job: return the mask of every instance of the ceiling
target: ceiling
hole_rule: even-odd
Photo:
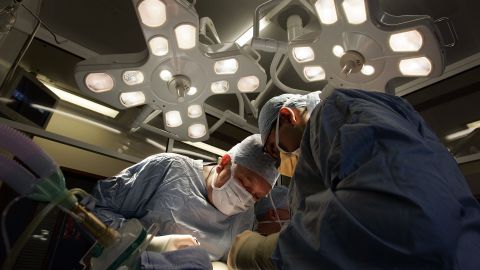
[[[77,62],[97,54],[117,54],[139,52],[147,48],[130,0],[42,0],[39,9],[40,17],[58,37],[69,41],[60,45],[54,43],[52,37],[45,31],[39,34],[30,47],[22,62],[22,66],[31,71],[43,74],[74,92],[83,95],[76,87],[73,76],[73,68]],[[441,0],[411,0],[393,1],[379,0],[382,9],[391,14],[397,15],[416,14],[429,15],[435,19],[447,17],[454,25],[458,38],[454,47],[445,48],[447,64],[453,66],[473,58],[476,62],[465,68],[459,68],[455,75],[433,83],[426,82],[420,91],[407,91],[402,93],[417,109],[441,139],[448,134],[465,128],[465,124],[480,120],[480,110],[478,104],[480,100],[480,69],[477,62],[480,51],[480,17],[477,13],[480,8],[480,1],[472,0],[449,1]],[[251,26],[255,8],[266,0],[197,0],[195,6],[199,17],[211,17],[222,42],[232,42]],[[221,148],[227,149],[250,133],[229,124],[224,124],[219,130],[212,134],[208,142]],[[288,64],[279,77],[285,84],[309,91],[323,88],[323,83],[307,84],[300,80],[291,66]],[[444,142],[458,153],[468,154],[477,153],[480,147],[480,135],[472,134],[462,146],[457,142]],[[238,108],[236,97],[232,95],[218,95],[210,98],[207,102],[221,111],[229,109],[235,112]],[[275,17],[272,23],[262,32],[260,36],[286,41],[287,37],[286,31],[278,24]],[[127,128],[140,112],[141,108],[133,108],[123,111],[112,123]],[[399,78],[391,81],[391,86],[398,89],[414,80]],[[272,57],[272,53],[262,53],[261,65],[268,71]],[[439,24],[447,44],[452,38],[445,24]],[[320,27],[314,17],[306,27],[313,30]],[[250,124],[256,126],[256,119],[247,111],[246,117]],[[273,89],[266,97],[270,97],[282,93],[279,89]],[[208,121],[210,126],[216,121],[216,117],[209,117]],[[249,97],[254,100],[255,95]]]

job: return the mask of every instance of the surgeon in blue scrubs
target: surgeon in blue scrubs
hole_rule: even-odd
[[[289,95],[276,97],[267,102],[260,112],[259,123],[260,132],[267,152],[282,163],[294,163],[297,157],[289,194],[291,222],[279,235],[265,237],[252,232],[246,232],[238,236],[229,254],[228,263],[233,268],[256,268],[260,265],[268,266],[274,263],[277,269],[456,269],[469,270],[480,269],[480,206],[473,196],[453,157],[427,126],[419,114],[404,99],[382,93],[367,92],[359,90],[336,90],[311,111],[306,108],[307,96]]]
[[[254,203],[268,194],[279,175],[274,165],[274,161],[268,154],[264,153],[260,135],[256,134],[248,137],[228,151],[228,154],[222,157],[218,164],[205,164],[200,160],[195,160],[188,157],[172,153],[163,153],[151,156],[128,168],[112,178],[98,182],[93,193],[96,200],[95,213],[102,221],[115,228],[121,227],[127,219],[136,218],[147,228],[157,222],[161,230],[148,249],[161,252],[175,250],[180,246],[194,246],[197,239],[201,248],[207,249],[211,261],[226,261],[227,255],[235,236],[245,230],[252,229],[254,220]]]

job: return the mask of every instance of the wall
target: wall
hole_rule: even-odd
[[[54,133],[95,146],[120,153],[126,154],[141,159],[147,156],[160,152],[160,149],[153,147],[139,139],[135,139],[127,133],[116,134],[112,132],[58,113],[53,113],[47,126],[46,131]],[[108,176],[114,175],[123,169],[131,165],[132,163],[115,159],[59,143],[36,137],[34,141],[48,153],[62,166],[68,167],[77,170],[99,175]],[[57,110],[73,114],[74,112],[65,107],[57,106]],[[76,115],[80,116],[77,111]]]

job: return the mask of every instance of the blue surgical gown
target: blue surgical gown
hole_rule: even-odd
[[[351,90],[337,90],[314,110],[307,125],[301,145],[301,154],[292,181],[290,197],[293,216],[290,225],[281,232],[273,258],[279,269],[451,269],[480,270],[480,208],[452,156],[440,142],[415,110],[403,99],[386,94]]]
[[[190,234],[197,238],[201,246],[208,251],[211,260],[226,260],[229,249],[236,235],[244,231],[252,228],[254,218],[253,207],[245,212],[230,216],[226,216],[208,202],[202,162],[181,155],[170,153],[164,153],[151,156],[140,162],[126,169],[116,176],[106,180],[99,181],[94,190],[93,195],[97,201],[94,211],[101,220],[115,228],[120,227],[126,219],[137,218],[147,228],[154,223],[158,223],[160,227],[159,235],[176,234]]]

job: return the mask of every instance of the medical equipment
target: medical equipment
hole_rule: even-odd
[[[29,139],[18,131],[4,125],[0,125],[0,149],[7,151],[18,159],[25,167],[13,160],[0,155],[0,179],[10,186],[18,193],[31,199],[49,203],[31,222],[16,243],[4,262],[2,269],[12,269],[21,249],[35,229],[52,208],[56,206],[73,216],[77,222],[85,228],[98,242],[88,251],[92,255],[91,262],[91,269],[116,269],[121,266],[133,267],[139,254],[146,248],[158,230],[156,226],[152,226],[147,232],[137,219],[130,219],[121,229],[115,230],[107,226],[77,201],[76,195],[83,197],[89,196],[85,191],[78,189],[67,190],[65,186],[65,180],[61,171],[56,163],[45,153]]]
[[[266,84],[266,74],[258,63],[259,55],[245,47],[240,47],[235,43],[221,43],[212,22],[207,18],[199,19],[192,3],[182,0],[169,1],[153,0],[132,0],[148,49],[138,54],[102,55],[79,63],[76,67],[75,76],[77,84],[81,90],[93,97],[119,109],[124,109],[145,104],[148,114],[142,114],[144,118],[137,122],[141,122],[154,110],[161,110],[163,114],[164,129],[156,133],[175,139],[194,141],[202,141],[209,138],[209,134],[218,127],[209,131],[206,119],[204,101],[212,95],[233,93],[237,95],[240,105],[240,116],[232,113],[224,114],[242,126],[245,121],[243,115],[244,94],[258,92],[264,89]],[[212,33],[214,41],[206,35],[208,29]],[[208,44],[198,42],[201,36]],[[141,126],[131,126],[135,130]]]
[[[292,12],[287,19],[290,29],[295,29],[289,37],[288,44],[258,37],[258,23],[254,24],[256,28],[251,48],[275,53],[270,70],[270,75],[276,86],[287,92],[298,93],[302,91],[285,85],[277,78],[277,68],[283,55],[286,54],[300,78],[307,83],[327,80],[329,85],[338,88],[349,88],[371,90],[384,92],[389,81],[396,77],[436,77],[441,75],[445,67],[445,56],[444,47],[455,44],[444,44],[441,34],[436,24],[443,21],[449,24],[449,28],[453,29],[449,20],[440,19],[435,22],[431,17],[424,15],[414,15],[394,16],[381,10],[377,1],[365,0],[311,0],[309,4],[301,1],[306,10],[314,9],[322,28],[316,31],[305,32],[302,27],[306,24],[305,17],[300,13]],[[259,7],[260,10],[269,8],[278,1],[271,0]],[[258,20],[260,11],[256,10],[254,22]]]
[[[77,84],[83,92],[118,109],[124,109],[147,104],[131,127],[132,131],[144,128],[172,139],[194,141],[205,141],[226,119],[241,127],[246,125],[244,114],[245,101],[255,117],[258,108],[267,92],[275,85],[283,91],[302,94],[307,92],[284,85],[278,77],[279,70],[288,59],[300,78],[307,83],[327,81],[327,88],[353,88],[378,91],[386,91],[387,82],[396,77],[435,77],[442,74],[445,66],[444,46],[455,44],[443,44],[442,36],[434,20],[430,16],[418,15],[394,16],[382,11],[376,1],[364,0],[270,0],[259,6],[255,12],[251,45],[238,47],[247,41],[232,43],[221,43],[212,20],[207,17],[199,19],[194,6],[196,1],[131,0],[148,48],[144,52],[134,54],[100,55],[77,64],[75,75]],[[209,129],[205,114],[212,111],[205,102],[211,95],[236,93],[239,104],[239,114],[227,110],[222,118]],[[288,33],[288,41],[259,38],[259,28],[268,24],[272,20],[277,20]],[[267,85],[265,72],[258,63],[260,56],[255,50],[275,53],[270,66],[271,81]],[[153,113],[162,111],[163,129],[143,125],[144,120]],[[254,102],[250,102],[245,93],[262,92]],[[306,26],[313,21],[321,23],[321,29],[312,30]],[[447,23],[452,30],[449,20],[440,20]]]

